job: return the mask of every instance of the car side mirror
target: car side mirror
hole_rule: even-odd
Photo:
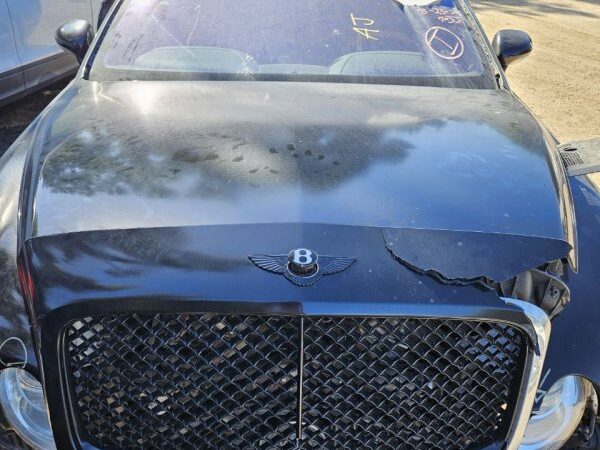
[[[92,26],[88,21],[79,19],[69,21],[60,26],[55,33],[55,39],[58,45],[69,51],[75,55],[79,63],[81,63],[93,39],[93,31]]]
[[[517,30],[500,30],[493,38],[492,46],[495,53],[503,68],[506,69],[508,65],[518,61],[522,59],[532,51],[532,41],[530,36],[525,32]]]

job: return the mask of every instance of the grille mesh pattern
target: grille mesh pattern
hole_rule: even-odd
[[[392,318],[304,318],[193,314],[125,315],[90,316],[68,325],[67,350],[81,437],[99,448],[224,449],[254,448],[271,449],[442,449],[447,450],[481,448],[505,437],[523,367],[525,341],[517,329],[499,323],[451,320]],[[296,442],[301,320],[304,324],[302,440]]]
[[[492,443],[497,437],[514,387],[521,341],[520,334],[510,327],[491,323],[391,318],[385,319],[363,318],[320,318],[305,320],[304,436],[310,448],[431,449],[465,449]]]
[[[295,436],[296,405],[298,346],[298,318],[221,316],[206,314],[202,315],[103,316],[83,319],[72,324],[68,332],[68,349],[82,426],[90,442],[101,448],[117,449],[126,448],[150,449],[159,448],[182,449],[213,448],[275,448],[288,442]]]

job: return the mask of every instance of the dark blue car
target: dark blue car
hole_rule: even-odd
[[[86,20],[67,21],[56,33],[57,41],[81,61],[78,76],[31,125],[0,160],[0,394],[4,446],[31,449],[279,449],[534,450],[598,448],[597,418],[600,375],[599,343],[600,159],[594,148],[561,146],[510,90],[503,70],[532,50],[532,42],[523,31],[503,30],[489,44],[467,2],[458,0],[116,0],[95,37]]]

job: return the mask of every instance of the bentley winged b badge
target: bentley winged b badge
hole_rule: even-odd
[[[284,275],[290,282],[303,287],[309,286],[317,282],[322,276],[335,274],[343,271],[350,267],[356,260],[356,258],[327,256],[320,256],[315,252],[309,249],[301,248],[292,250],[288,255],[250,255],[249,259],[258,267],[269,272]]]

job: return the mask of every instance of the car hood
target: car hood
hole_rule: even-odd
[[[562,172],[539,124],[510,92],[498,91],[324,83],[206,82],[94,82],[77,80],[47,109],[37,132],[26,174],[26,215],[30,237],[82,231],[133,228],[271,223],[304,223],[376,227],[457,230],[532,236],[569,241],[568,193]]]

